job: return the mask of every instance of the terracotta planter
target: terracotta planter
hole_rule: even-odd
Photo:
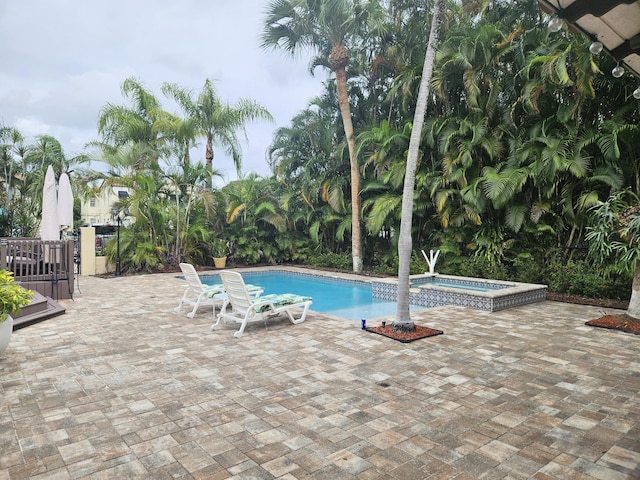
[[[213,257],[215,268],[225,268],[226,266],[226,257]]]
[[[13,318],[9,315],[6,320],[0,323],[0,355],[2,355],[7,348],[9,344],[12,333],[13,327]]]

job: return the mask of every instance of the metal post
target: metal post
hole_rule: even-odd
[[[117,219],[117,244],[116,261],[115,276],[121,276],[120,250],[120,231],[121,221],[120,214],[118,214]]]

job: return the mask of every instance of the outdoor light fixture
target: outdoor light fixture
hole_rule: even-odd
[[[590,44],[589,49],[590,53],[594,55],[597,55],[602,52],[603,48],[603,44],[600,41],[596,40]]]
[[[625,72],[624,67],[622,67],[619,63],[613,68],[612,73],[613,77],[618,78],[622,77],[623,76]]]
[[[117,221],[117,236],[116,255],[115,276],[121,276],[120,246],[120,230],[122,223],[122,219],[120,215],[120,211],[114,206],[111,210],[112,217]],[[126,207],[123,211],[124,215],[126,216],[130,213]]]
[[[636,99],[640,100],[640,86],[633,91],[633,97]]]
[[[562,18],[558,17],[559,16],[555,16],[550,19],[550,20],[548,24],[548,28],[550,32],[555,33],[561,30],[564,22],[563,22]]]

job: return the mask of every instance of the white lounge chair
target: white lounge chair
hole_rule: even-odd
[[[217,330],[221,323],[233,322],[241,324],[239,330],[233,334],[237,338],[241,337],[248,322],[264,320],[272,316],[286,313],[292,323],[297,324],[305,321],[308,310],[312,302],[312,298],[291,294],[274,294],[266,295],[256,298],[252,298],[242,277],[238,272],[223,270],[220,274],[231,310],[227,311],[227,306],[221,309],[216,322],[212,325],[211,330]],[[293,313],[301,310],[300,315],[296,318]]]
[[[197,310],[201,306],[210,306],[215,307],[215,303],[219,301],[214,295],[209,296],[210,287],[202,283],[193,265],[186,263],[180,263],[180,268],[187,283],[187,285],[179,304],[174,310],[175,314],[181,311],[183,304],[194,306],[192,310],[186,317],[193,318]]]
[[[180,267],[187,284],[187,285],[179,304],[174,310],[175,314],[181,311],[183,304],[192,305],[193,307],[192,311],[187,314],[188,318],[193,318],[200,306],[212,306],[214,313],[216,305],[226,309],[227,299],[222,284],[210,285],[203,284],[193,265],[186,263],[180,263]],[[251,295],[258,296],[264,291],[261,287],[253,285],[247,285]]]

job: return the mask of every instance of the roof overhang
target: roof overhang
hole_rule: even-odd
[[[601,42],[608,53],[617,61],[625,65],[628,70],[640,78],[640,0],[538,0],[539,7],[546,13],[557,15],[563,19],[571,29],[583,33],[593,40],[597,40]]]

